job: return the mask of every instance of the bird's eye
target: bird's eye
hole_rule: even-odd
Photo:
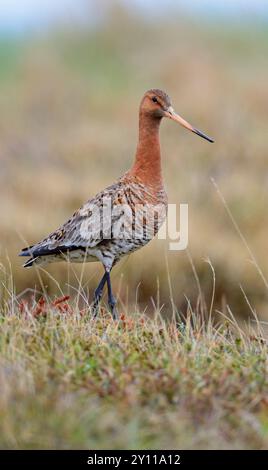
[[[154,96],[152,99],[152,100],[154,103],[158,103],[158,101],[156,97]]]

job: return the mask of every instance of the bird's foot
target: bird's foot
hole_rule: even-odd
[[[92,304],[91,309],[93,318],[96,318],[98,316],[100,308],[100,300],[99,298],[95,298],[93,303]]]
[[[106,282],[107,277],[107,273],[105,273],[100,282],[94,294],[94,301],[92,305],[92,310],[93,318],[96,318],[99,312],[99,306],[103,293],[103,289]]]
[[[117,311],[116,304],[116,300],[114,298],[109,302],[109,306],[112,316],[112,317],[114,320],[118,320],[119,318],[118,309]]]

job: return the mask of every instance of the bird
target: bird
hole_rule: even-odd
[[[116,299],[113,294],[110,274],[113,267],[125,256],[144,246],[156,235],[166,218],[168,201],[162,177],[159,132],[160,123],[164,117],[174,121],[194,133],[210,142],[214,140],[190,124],[173,110],[170,98],[167,93],[156,88],[147,91],[142,98],[139,109],[139,127],[138,142],[134,162],[131,168],[113,184],[101,191],[83,205],[59,228],[37,243],[22,250],[18,255],[31,257],[23,266],[27,268],[58,261],[81,262],[99,261],[103,265],[104,273],[94,293],[92,308],[94,317],[98,316],[100,302],[103,295],[105,284],[107,284],[108,298],[108,304],[113,319],[118,319],[118,313],[116,305]]]

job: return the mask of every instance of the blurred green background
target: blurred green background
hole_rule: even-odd
[[[24,245],[36,242],[55,229],[85,201],[125,172],[132,163],[137,140],[138,106],[144,91],[153,87],[162,88],[170,95],[175,109],[192,123],[215,138],[216,144],[210,145],[171,122],[163,122],[161,129],[163,168],[170,203],[189,203],[189,253],[168,251],[168,241],[156,240],[118,265],[113,272],[114,287],[121,301],[120,309],[129,312],[137,301],[142,310],[164,305],[163,311],[170,309],[171,297],[179,310],[184,311],[189,299],[195,306],[199,290],[188,256],[193,260],[206,301],[210,303],[213,281],[211,267],[205,262],[209,258],[215,270],[216,280],[215,308],[225,312],[228,304],[235,315],[249,317],[250,311],[240,286],[244,289],[251,304],[262,318],[267,318],[267,289],[236,231],[211,181],[212,176],[219,186],[235,219],[252,250],[264,275],[268,277],[267,237],[268,233],[267,137],[268,109],[268,23],[263,15],[245,8],[252,2],[238,2],[235,10],[225,11],[222,2],[214,2],[214,10],[202,9],[202,2],[192,2],[192,8],[185,9],[179,2],[157,2],[91,1],[77,4],[74,16],[58,11],[55,18],[37,22],[34,16],[23,28],[2,18],[0,41],[0,179],[1,188],[0,209],[0,239],[1,261],[9,272],[11,264],[16,293],[28,288],[41,288],[36,270],[24,270],[17,254]],[[82,272],[82,284],[91,296],[102,271],[98,264],[89,264],[83,272],[80,265],[54,264],[47,268],[48,274],[40,272],[44,284],[51,293],[60,293],[55,278],[64,292],[74,292]]]

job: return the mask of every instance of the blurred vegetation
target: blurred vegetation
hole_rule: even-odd
[[[155,303],[164,304],[163,312],[170,308],[171,297],[179,310],[184,310],[188,299],[195,301],[199,289],[189,259],[190,253],[205,297],[209,305],[212,288],[212,272],[205,260],[209,258],[216,272],[215,308],[225,311],[227,304],[235,314],[248,317],[250,310],[240,288],[242,284],[251,304],[263,318],[267,317],[267,289],[251,261],[245,246],[239,238],[211,181],[211,176],[216,180],[240,229],[248,241],[264,274],[268,276],[267,240],[268,224],[267,202],[268,196],[267,176],[268,30],[258,25],[234,25],[205,23],[178,16],[163,16],[158,20],[145,20],[118,6],[110,10],[102,23],[90,28],[52,30],[45,36],[0,40],[0,181],[1,187],[0,210],[1,259],[4,265],[11,264],[16,292],[32,287],[40,288],[40,280],[35,270],[24,270],[17,255],[22,246],[36,242],[56,228],[86,200],[121,175],[131,165],[137,140],[138,108],[140,99],[146,89],[154,87],[164,88],[171,97],[175,109],[192,123],[215,138],[216,144],[210,145],[170,122],[163,122],[161,132],[164,175],[170,203],[189,203],[189,253],[168,251],[168,242],[156,240],[121,263],[113,273],[114,286],[121,300],[121,310],[130,309],[137,298],[142,309],[149,310]],[[68,284],[77,286],[82,267],[57,264],[48,267],[49,276],[40,271],[43,284],[51,292],[59,293],[55,278],[64,292],[70,290]],[[83,272],[82,285],[92,294],[101,273],[101,266],[90,264]]]
[[[0,448],[11,449],[195,449],[267,449],[268,440],[267,397],[267,344],[258,325],[256,335],[250,328],[245,334],[232,319],[216,328],[209,321],[204,322],[199,312],[193,313],[189,308],[185,323],[165,322],[156,314],[154,319],[133,312],[132,318],[122,315],[120,321],[111,321],[111,316],[104,311],[96,321],[87,309],[82,311],[66,298],[49,300],[45,299],[6,306],[1,309],[0,364]]]

